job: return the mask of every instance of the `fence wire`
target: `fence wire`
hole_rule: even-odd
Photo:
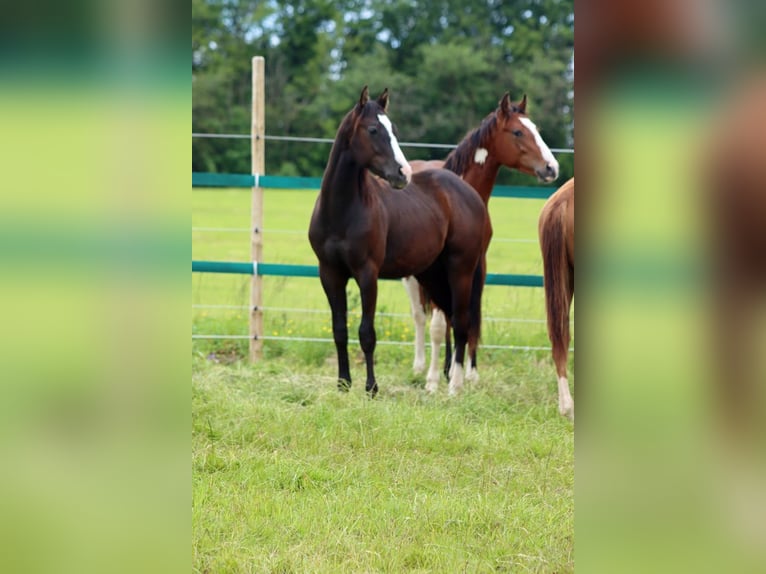
[[[331,138],[267,135],[262,136],[265,140],[331,144],[335,141]],[[331,338],[271,336],[264,335],[256,337],[260,340],[325,343],[335,343]],[[225,139],[237,139],[248,140],[252,139],[252,134],[208,133],[192,132],[192,138]],[[251,340],[251,335],[207,334],[192,334],[192,340]],[[549,346],[517,346],[495,345],[485,344],[481,348],[518,351],[552,351]],[[401,147],[445,149],[455,149],[457,144],[426,143],[418,142],[398,142]],[[213,232],[236,233],[251,232],[250,228],[193,227],[192,232]],[[487,317],[483,321],[493,322],[530,323],[545,324],[545,319],[531,319]],[[326,314],[330,311],[311,309],[296,309],[276,307],[261,307],[265,311],[293,312],[300,313]],[[208,309],[250,310],[250,305],[192,305],[192,308]],[[536,239],[494,238],[492,241],[512,243],[537,243]],[[412,346],[412,341],[393,341],[377,340],[379,345]],[[262,231],[266,233],[304,234],[304,231],[274,229]],[[402,313],[387,313],[383,312],[376,315],[411,319],[411,315]],[[574,148],[550,148],[553,153],[574,154]],[[349,339],[349,344],[359,344],[359,340]],[[360,314],[352,311],[348,314]],[[574,346],[568,350],[574,352]]]
[[[321,343],[335,343],[331,338],[271,336],[264,335],[255,337],[257,340],[272,341],[304,342]],[[487,349],[522,351],[551,351],[551,347],[545,346],[516,346],[512,345],[508,346],[500,345],[483,344],[480,348]],[[213,339],[228,340],[249,340],[254,337],[247,335],[202,334],[192,334],[192,340],[209,340]],[[395,341],[377,340],[376,345],[408,346],[412,346],[413,342],[403,341]],[[359,344],[359,340],[353,339],[348,339],[348,343],[356,345]],[[575,347],[571,347],[568,351],[573,352]]]
[[[288,312],[306,314],[317,314],[330,315],[330,310],[294,308],[263,306],[260,310],[265,311]],[[509,323],[523,323],[546,324],[546,319],[507,318],[503,317],[482,317],[482,321],[488,322]],[[213,309],[236,310],[249,310],[252,308],[247,305],[226,305],[204,304],[193,304],[192,309]],[[376,316],[410,319],[412,314],[402,313],[376,312]],[[360,311],[349,311],[347,314],[357,316],[361,315]],[[570,319],[570,324],[574,323],[574,319]]]
[[[284,141],[289,141],[307,143],[321,143],[332,144],[335,139],[329,138],[290,136],[264,135],[263,140]],[[223,133],[217,134],[196,132],[192,132],[192,138],[215,139],[252,139],[251,134],[231,134]],[[453,149],[458,146],[454,144],[430,143],[414,142],[398,142],[401,147],[425,148],[446,149]],[[574,148],[550,148],[553,153],[565,153],[570,154],[574,153]]]

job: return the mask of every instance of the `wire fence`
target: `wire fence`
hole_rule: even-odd
[[[262,336],[253,337],[249,335],[230,335],[204,334],[196,335],[192,334],[192,340],[247,340],[254,339],[268,341],[302,342],[334,344],[334,340],[330,338],[310,337]],[[481,348],[486,349],[520,351],[541,351],[550,352],[552,347],[546,346],[523,346],[482,344]],[[376,345],[405,346],[412,346],[413,342],[403,341],[376,340]],[[358,345],[360,341],[357,339],[348,339],[348,344]],[[571,347],[568,352],[573,352],[575,347]]]
[[[296,136],[288,136],[264,135],[263,140],[282,141],[287,141],[307,143],[321,143],[332,144],[335,139],[331,138],[308,137]],[[236,134],[222,133],[218,134],[210,133],[192,132],[192,138],[219,139],[244,139],[248,140],[252,139],[252,134]],[[446,149],[453,149],[458,146],[455,144],[431,143],[413,142],[398,142],[401,147],[423,148]],[[569,148],[550,148],[553,153],[560,153],[573,154],[575,149]]]
[[[330,315],[330,309],[325,310],[301,308],[293,308],[263,306],[259,308],[263,311],[282,312],[301,314],[315,314]],[[505,323],[546,324],[546,319],[532,319],[500,317],[482,317],[482,321],[488,322]],[[192,309],[239,310],[251,310],[251,307],[247,305],[203,304],[192,304]],[[407,319],[411,318],[411,314],[403,313],[377,312],[375,316]],[[348,315],[361,315],[361,312],[349,310]],[[569,323],[574,323],[572,318]]]
[[[332,338],[283,336],[273,335],[259,335],[257,339],[267,341],[305,342],[330,344],[335,342]],[[329,138],[290,136],[263,135],[263,140],[332,144],[335,139]],[[212,133],[192,132],[192,138],[251,140],[252,134]],[[543,351],[550,352],[550,346],[500,345],[482,344],[482,348],[517,351]],[[250,335],[214,334],[192,334],[192,340],[250,340],[254,338]],[[517,323],[546,324],[545,319],[534,319],[495,317],[484,317],[483,321],[499,323]],[[399,142],[401,147],[445,149],[455,149],[457,144],[410,142]],[[192,227],[192,232],[251,233],[251,228],[203,227]],[[271,311],[308,314],[328,314],[330,310],[306,309],[275,307],[260,307],[264,311]],[[248,311],[252,308],[247,305],[211,305],[193,304],[193,309],[210,309]],[[538,239],[514,238],[493,238],[493,242],[510,243],[537,243]],[[262,229],[261,232],[268,233],[304,235],[306,230],[274,229]],[[399,341],[377,340],[378,345],[411,346],[412,341]],[[379,312],[377,316],[397,318],[411,318],[410,314]],[[550,148],[553,153],[574,154],[574,148]],[[359,340],[349,339],[349,344],[358,344]],[[349,315],[353,315],[354,311],[349,311]],[[571,347],[570,352],[575,350]]]
[[[268,335],[260,335],[256,337],[249,335],[219,334],[192,334],[192,340],[250,340],[254,338],[265,341],[303,342],[329,344],[334,342],[332,338]],[[549,346],[502,345],[492,344],[482,344],[482,348],[498,350],[521,351],[552,351]],[[329,315],[329,310],[264,306],[259,308],[263,311],[296,313],[297,314],[314,314]],[[497,317],[482,317],[483,321],[493,323],[512,323],[543,324],[547,322],[543,319],[532,319]],[[253,308],[247,305],[209,304],[192,304],[192,309],[204,309],[249,311]],[[406,313],[377,312],[375,316],[404,319],[411,319],[411,315]],[[413,341],[407,341],[377,340],[377,344],[395,346],[413,346]],[[358,316],[362,313],[357,310],[349,310],[349,316]],[[349,338],[349,344],[359,344],[358,340]],[[574,346],[568,350],[573,353]],[[570,318],[570,325],[575,321]]]

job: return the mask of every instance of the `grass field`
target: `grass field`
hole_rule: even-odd
[[[353,387],[349,393],[337,393],[333,344],[265,341],[265,360],[254,366],[243,363],[246,341],[194,341],[192,359],[193,570],[199,572],[573,572],[574,468],[572,424],[558,415],[554,371],[549,353],[480,348],[480,379],[455,400],[446,398],[446,382],[437,396],[424,395],[424,377],[411,374],[412,346],[379,345],[376,352],[379,397],[371,402],[364,393],[364,365],[357,345],[351,345]],[[264,319],[267,335],[331,337],[327,302],[316,278],[264,278]],[[545,315],[541,288],[486,287],[483,344],[547,346],[545,327],[540,321]],[[534,239],[541,201],[497,199],[490,204],[496,238],[489,251],[489,272],[540,274],[540,257],[537,242],[517,243],[497,239]],[[316,192],[266,191],[264,262],[316,264],[305,235]],[[250,277],[192,274],[192,333],[247,334],[247,309],[205,308],[200,305],[247,306]],[[192,225],[197,228],[249,228],[249,190],[193,190]],[[412,328],[405,291],[399,282],[381,282],[378,312],[395,314],[376,318],[379,340],[411,342]],[[248,232],[194,231],[193,259],[248,261]],[[349,286],[350,335],[357,330],[358,293],[353,283]]]

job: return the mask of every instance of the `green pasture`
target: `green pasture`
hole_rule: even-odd
[[[371,401],[364,392],[360,364],[353,368],[358,381],[347,394],[336,391],[333,364],[320,369],[278,358],[251,366],[238,363],[224,366],[196,356],[192,368],[193,572],[320,573],[572,572],[574,568],[573,431],[571,423],[558,415],[546,361],[522,360],[484,367],[481,380],[456,399],[448,399],[445,392],[428,397],[412,378],[407,364],[380,364],[378,397]]]
[[[243,232],[214,231],[193,231],[192,258],[202,260],[249,261],[250,190],[245,189],[193,189],[192,194],[192,228],[218,229],[237,228]],[[276,337],[312,337],[331,338],[329,308],[318,280],[314,278],[263,277],[264,335]],[[484,296],[483,344],[491,346],[547,346],[543,292],[541,288],[486,286]],[[543,204],[542,200],[495,198],[489,203],[495,235],[489,251],[489,273],[541,274],[541,260],[537,239],[537,217]],[[307,239],[308,222],[317,192],[301,190],[266,190],[264,202],[264,236],[263,261],[272,263],[317,264]],[[378,341],[412,341],[413,327],[411,318],[386,315],[409,315],[408,299],[399,281],[380,281],[377,323]],[[200,305],[246,306],[249,302],[250,276],[192,274],[192,304]],[[207,308],[192,308],[192,333],[247,335],[247,309]],[[269,357],[286,354],[313,364],[320,364],[335,351],[332,344],[266,340],[264,353]],[[247,340],[216,341],[196,340],[194,350],[203,354],[214,353],[234,357],[245,356]],[[356,284],[349,283],[350,337],[355,337],[358,326],[359,298]],[[412,357],[410,346],[393,346],[380,343],[377,354],[401,361]],[[485,348],[482,355],[484,361],[507,361],[518,355],[519,351]],[[520,238],[527,242],[511,242]]]
[[[192,347],[193,572],[204,573],[335,573],[570,572],[574,571],[573,424],[558,415],[555,374],[549,352],[481,349],[479,382],[468,383],[460,397],[448,399],[445,382],[434,397],[423,392],[424,378],[411,374],[412,346],[378,345],[376,355],[379,396],[371,401],[364,392],[364,364],[357,345],[351,345],[353,388],[347,393],[337,392],[333,344],[266,340],[264,360],[252,366],[244,362],[247,341],[195,341]],[[264,296],[266,334],[331,338],[327,303],[317,278],[266,277]],[[507,321],[511,319],[541,320],[544,316],[543,291],[538,288],[495,287],[485,289],[485,319],[483,337],[484,345],[547,346],[544,323]],[[489,272],[540,274],[538,243],[511,243],[501,239],[536,239],[536,220],[543,201],[494,198],[490,205],[496,234],[489,253]],[[316,264],[305,235],[316,192],[266,190],[264,262]],[[196,228],[249,228],[250,190],[194,190],[192,224]],[[250,276],[192,274],[192,305],[248,305]],[[381,313],[410,313],[405,293],[399,281],[383,281],[380,286],[377,324],[379,340],[412,342],[411,319]],[[193,259],[248,261],[249,232],[193,231]],[[192,308],[192,332],[203,334],[247,334],[247,309]],[[354,283],[349,286],[350,310],[358,310],[359,296]],[[352,313],[350,334],[356,336],[358,314]]]

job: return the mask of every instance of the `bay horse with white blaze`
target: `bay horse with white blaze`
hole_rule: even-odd
[[[320,279],[332,311],[332,326],[338,361],[339,390],[349,389],[351,382],[347,345],[348,341],[346,285],[352,277],[360,288],[362,311],[359,338],[366,362],[366,391],[373,397],[377,392],[373,358],[376,342],[374,325],[378,278],[400,278],[412,274],[423,284],[436,304],[450,316],[454,328],[456,365],[450,380],[450,393],[457,393],[463,385],[463,363],[466,343],[478,339],[478,323],[470,318],[480,316],[481,285],[474,290],[480,259],[485,247],[483,230],[489,222],[486,207],[473,189],[454,174],[445,170],[428,170],[414,175],[397,142],[396,131],[387,115],[388,95],[387,89],[375,100],[370,100],[366,85],[358,102],[342,121],[336,135],[309,226],[309,240],[319,262]]]
[[[444,161],[411,161],[414,173],[422,170],[442,167],[455,173],[474,188],[487,206],[499,171],[502,165],[535,176],[542,182],[549,183],[558,177],[559,165],[534,124],[526,114],[527,98],[525,94],[518,104],[511,101],[510,94],[506,92],[499,102],[498,107],[485,117],[479,126],[468,133]],[[425,368],[425,322],[426,318],[425,297],[415,277],[408,277],[403,280],[410,298],[411,310],[415,324],[415,357],[412,369],[418,374]],[[437,308],[433,309],[430,327],[431,343],[431,360],[426,379],[426,388],[430,391],[437,390],[439,379],[439,348],[446,338],[445,374],[449,371],[451,356],[449,334],[445,315]],[[482,283],[486,276],[486,253],[492,234],[492,227],[490,222],[484,230],[485,250],[481,257]],[[465,376],[474,379],[478,377],[476,370],[476,346],[469,346],[470,357]]]
[[[559,413],[574,421],[574,403],[570,393],[567,372],[568,349],[570,341],[570,310],[574,292],[574,178],[570,178],[546,202],[541,212],[538,229],[543,260],[544,280],[548,334],[552,345],[552,353],[558,376]]]

